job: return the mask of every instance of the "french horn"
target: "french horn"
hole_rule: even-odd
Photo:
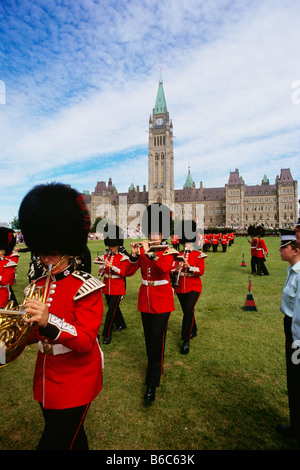
[[[25,306],[26,300],[34,298],[42,302],[46,302],[47,287],[51,276],[47,276],[46,286],[36,286],[35,282],[26,287],[24,291],[25,296],[23,302],[16,307],[13,307],[13,301],[9,302],[4,309],[0,309],[0,368],[8,364],[17,358],[22,353],[25,348],[27,339],[31,332],[35,327],[34,323],[25,322],[25,319],[30,318],[30,313],[25,313]]]

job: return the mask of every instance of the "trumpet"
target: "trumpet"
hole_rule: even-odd
[[[50,275],[48,275],[45,286],[36,286],[35,281],[24,289],[25,296],[23,302],[18,306],[14,308],[11,300],[4,309],[0,309],[0,368],[3,367],[14,360],[22,353],[25,348],[27,338],[35,326],[35,324],[25,322],[31,315],[25,312],[25,304],[28,299],[36,299],[44,303],[46,302],[50,280]],[[3,357],[5,361],[1,361]]]
[[[159,251],[163,251],[170,247],[166,244],[161,244],[161,241],[157,240],[159,241],[149,241],[149,251],[155,251],[153,252]],[[140,248],[144,244],[141,242],[134,242],[130,244],[132,247],[136,247]]]

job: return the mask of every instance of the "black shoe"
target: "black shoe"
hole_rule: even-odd
[[[156,391],[155,387],[150,387],[148,385],[144,396],[144,400],[147,401],[154,401],[155,399],[155,391]]]
[[[276,427],[276,431],[285,437],[290,439],[294,439],[296,438],[295,434],[289,425],[280,424]]]
[[[181,349],[181,354],[188,354],[189,352],[189,341],[185,341],[182,346]]]
[[[111,337],[105,337],[103,341],[104,342],[102,343],[107,345],[111,343]]]

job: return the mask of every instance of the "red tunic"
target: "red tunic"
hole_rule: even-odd
[[[192,291],[201,292],[202,290],[202,284],[201,277],[204,273],[205,269],[205,264],[204,259],[207,255],[195,250],[190,251],[181,251],[180,253],[189,264],[190,266],[189,268],[185,265],[180,272],[178,286],[175,286],[175,293],[187,293]],[[173,271],[180,262],[176,261],[173,265]],[[175,277],[177,274],[175,271]]]
[[[8,302],[10,297],[10,293],[9,286],[14,284],[16,274],[15,272],[17,265],[15,262],[6,257],[0,258],[0,308],[5,308]]]
[[[170,281],[170,274],[174,258],[174,254],[178,254],[178,252],[172,248],[167,247],[166,251],[162,251],[154,253],[145,253],[143,247],[141,247],[138,260],[135,264],[136,271],[140,266],[142,279],[142,283],[139,290],[138,307],[138,311],[156,314],[161,313],[174,311],[175,310],[173,290]]]
[[[110,253],[106,253],[98,257],[94,262],[97,263],[99,259],[99,261],[109,261],[113,266],[112,268],[106,267],[100,268],[98,273],[99,277],[104,276],[103,281],[105,285],[102,291],[103,294],[114,295],[125,295],[126,291],[124,277],[130,276],[136,272],[136,268],[133,263],[131,263],[128,256],[122,253],[117,252],[116,254]]]
[[[251,254],[251,256],[257,256],[257,251],[256,253],[258,239],[254,237],[255,238],[252,238],[250,246]]]
[[[259,258],[264,258],[268,256],[268,252],[267,247],[263,238],[258,238],[258,240],[256,248],[256,256]]]
[[[34,377],[34,398],[43,404],[46,409],[61,409],[79,406],[90,403],[98,394],[102,387],[102,353],[97,338],[103,314],[103,303],[101,289],[104,285],[89,274],[77,271],[68,275],[65,270],[66,276],[62,278],[58,276],[52,280],[47,302],[50,314],[47,326],[43,328],[36,327],[29,339],[27,344],[37,341],[45,342],[54,345],[58,344],[70,349],[68,353],[54,355],[39,351],[37,358]],[[37,282],[37,286],[45,286],[47,276],[43,276]]]

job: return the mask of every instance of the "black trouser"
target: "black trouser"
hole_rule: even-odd
[[[45,420],[45,427],[40,441],[36,450],[88,450],[88,443],[84,428],[84,420],[90,404],[73,408],[63,409],[45,409],[40,402],[40,404]]]
[[[106,314],[105,322],[103,330],[103,337],[111,337],[113,325],[115,324],[117,328],[121,326],[126,326],[125,321],[119,306],[122,296],[120,295],[111,295],[105,294],[106,299],[108,307],[108,310]]]
[[[265,265],[265,258],[263,258],[257,257],[257,274],[260,275],[263,273],[264,275],[268,275],[269,274],[267,269]]]
[[[256,274],[257,270],[257,258],[254,254],[254,256],[251,256],[251,266],[252,274]]]
[[[154,313],[156,314],[141,312],[143,327],[144,331],[148,363],[146,375],[146,386],[158,387],[160,383],[160,378],[163,371],[164,352],[167,328],[170,315],[170,312],[164,313]]]
[[[189,341],[192,334],[196,334],[197,328],[195,318],[195,314],[194,309],[200,295],[200,292],[191,291],[191,292],[182,294],[178,293],[177,296],[179,300],[183,312],[183,316],[181,338],[184,341]]]
[[[289,403],[290,419],[290,425],[297,438],[299,445],[300,443],[300,349],[292,349],[293,339],[291,330],[292,322],[292,318],[286,315],[285,314],[284,321],[285,343],[286,359],[287,381],[287,386]]]

